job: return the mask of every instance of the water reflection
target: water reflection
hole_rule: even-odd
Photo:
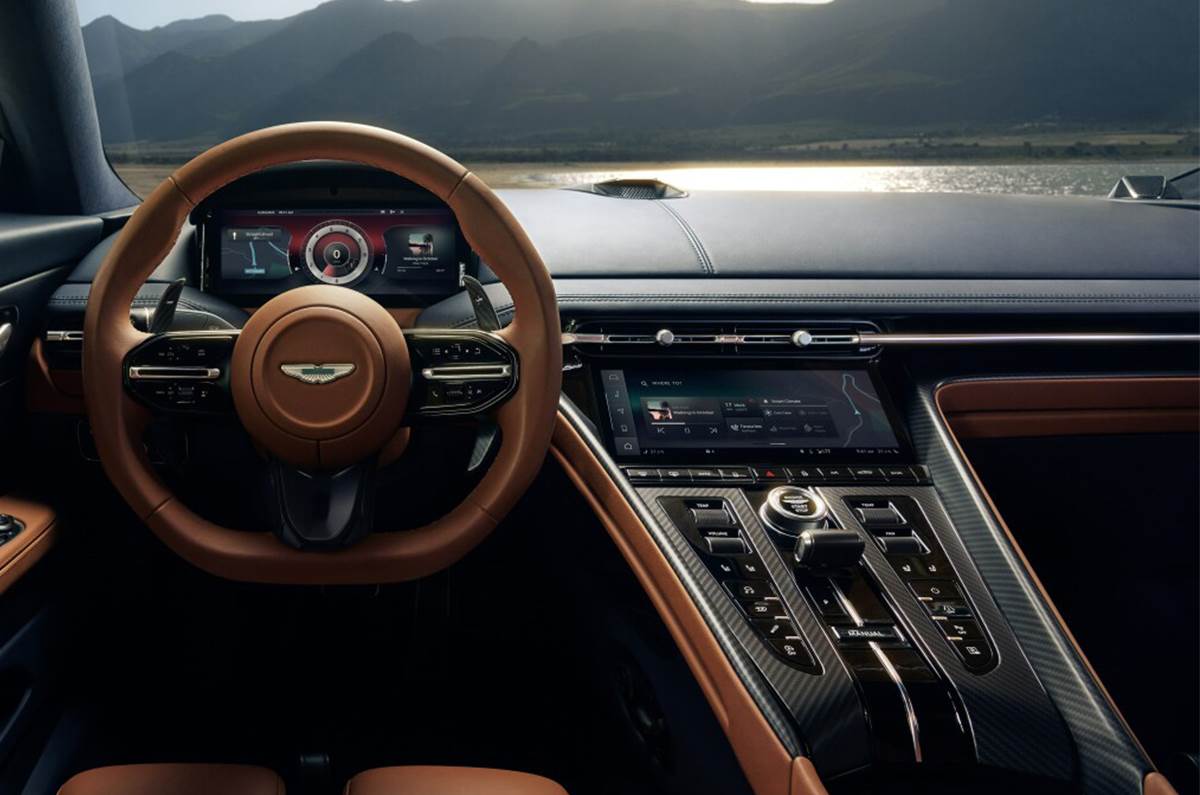
[[[497,187],[564,187],[619,178],[658,178],[687,191],[738,190],[783,191],[946,192],[1104,196],[1122,175],[1151,174],[1173,176],[1195,166],[1187,162],[1141,162],[1125,163],[982,165],[826,166],[797,166],[773,164],[749,164],[740,166],[627,164],[609,169],[596,168],[595,164],[551,166],[546,164],[512,165],[491,164],[476,167],[485,180]]]

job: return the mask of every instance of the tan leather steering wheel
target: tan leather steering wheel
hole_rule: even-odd
[[[377,128],[343,123],[307,123],[273,127],[244,135],[202,153],[163,182],[135,212],[107,256],[92,285],[84,326],[83,381],[88,412],[103,468],[129,505],[171,549],[202,569],[229,579],[277,583],[381,583],[419,578],[451,565],[486,537],[535,478],[549,447],[561,385],[560,325],[554,290],[547,270],[519,224],[485,184],[452,159],[407,137]],[[358,162],[393,172],[427,189],[451,207],[469,243],[506,285],[516,309],[513,323],[483,341],[511,358],[505,402],[487,404],[503,434],[500,449],[484,477],[461,504],[436,522],[413,530],[370,533],[352,545],[318,551],[291,547],[273,533],[236,530],[215,525],[192,512],[157,477],[144,452],[142,433],[153,412],[132,393],[131,376],[167,377],[155,368],[132,368],[131,356],[180,342],[151,337],[130,325],[130,307],[137,291],[173,246],[191,210],[218,188],[268,166],[318,159]],[[298,472],[329,472],[373,460],[402,429],[413,376],[409,342],[390,314],[366,296],[339,286],[315,285],[284,292],[258,309],[232,344],[232,355],[203,369],[222,372],[204,388],[228,388],[241,423],[260,447]],[[291,363],[297,360],[313,363],[336,362],[353,365],[348,374],[319,384]]]

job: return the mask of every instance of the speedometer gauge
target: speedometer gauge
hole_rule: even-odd
[[[311,274],[321,282],[334,285],[344,285],[356,281],[369,269],[371,261],[371,251],[365,235],[359,228],[345,221],[331,221],[317,227],[309,233],[304,250],[305,261]]]

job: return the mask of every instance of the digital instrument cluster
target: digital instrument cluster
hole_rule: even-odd
[[[205,239],[205,258],[212,290],[226,295],[269,296],[302,284],[319,283],[351,287],[376,296],[443,296],[457,291],[468,264],[467,250],[451,211],[436,207],[385,207],[347,209],[250,209],[224,210],[214,214]]]

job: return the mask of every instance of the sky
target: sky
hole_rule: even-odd
[[[318,5],[324,0],[76,0],[81,23],[85,25],[100,16],[111,15],[134,28],[147,29],[185,18],[194,18],[214,14],[223,14],[238,20],[285,18]],[[746,0],[750,2],[774,3],[801,2],[823,2],[827,0]]]

